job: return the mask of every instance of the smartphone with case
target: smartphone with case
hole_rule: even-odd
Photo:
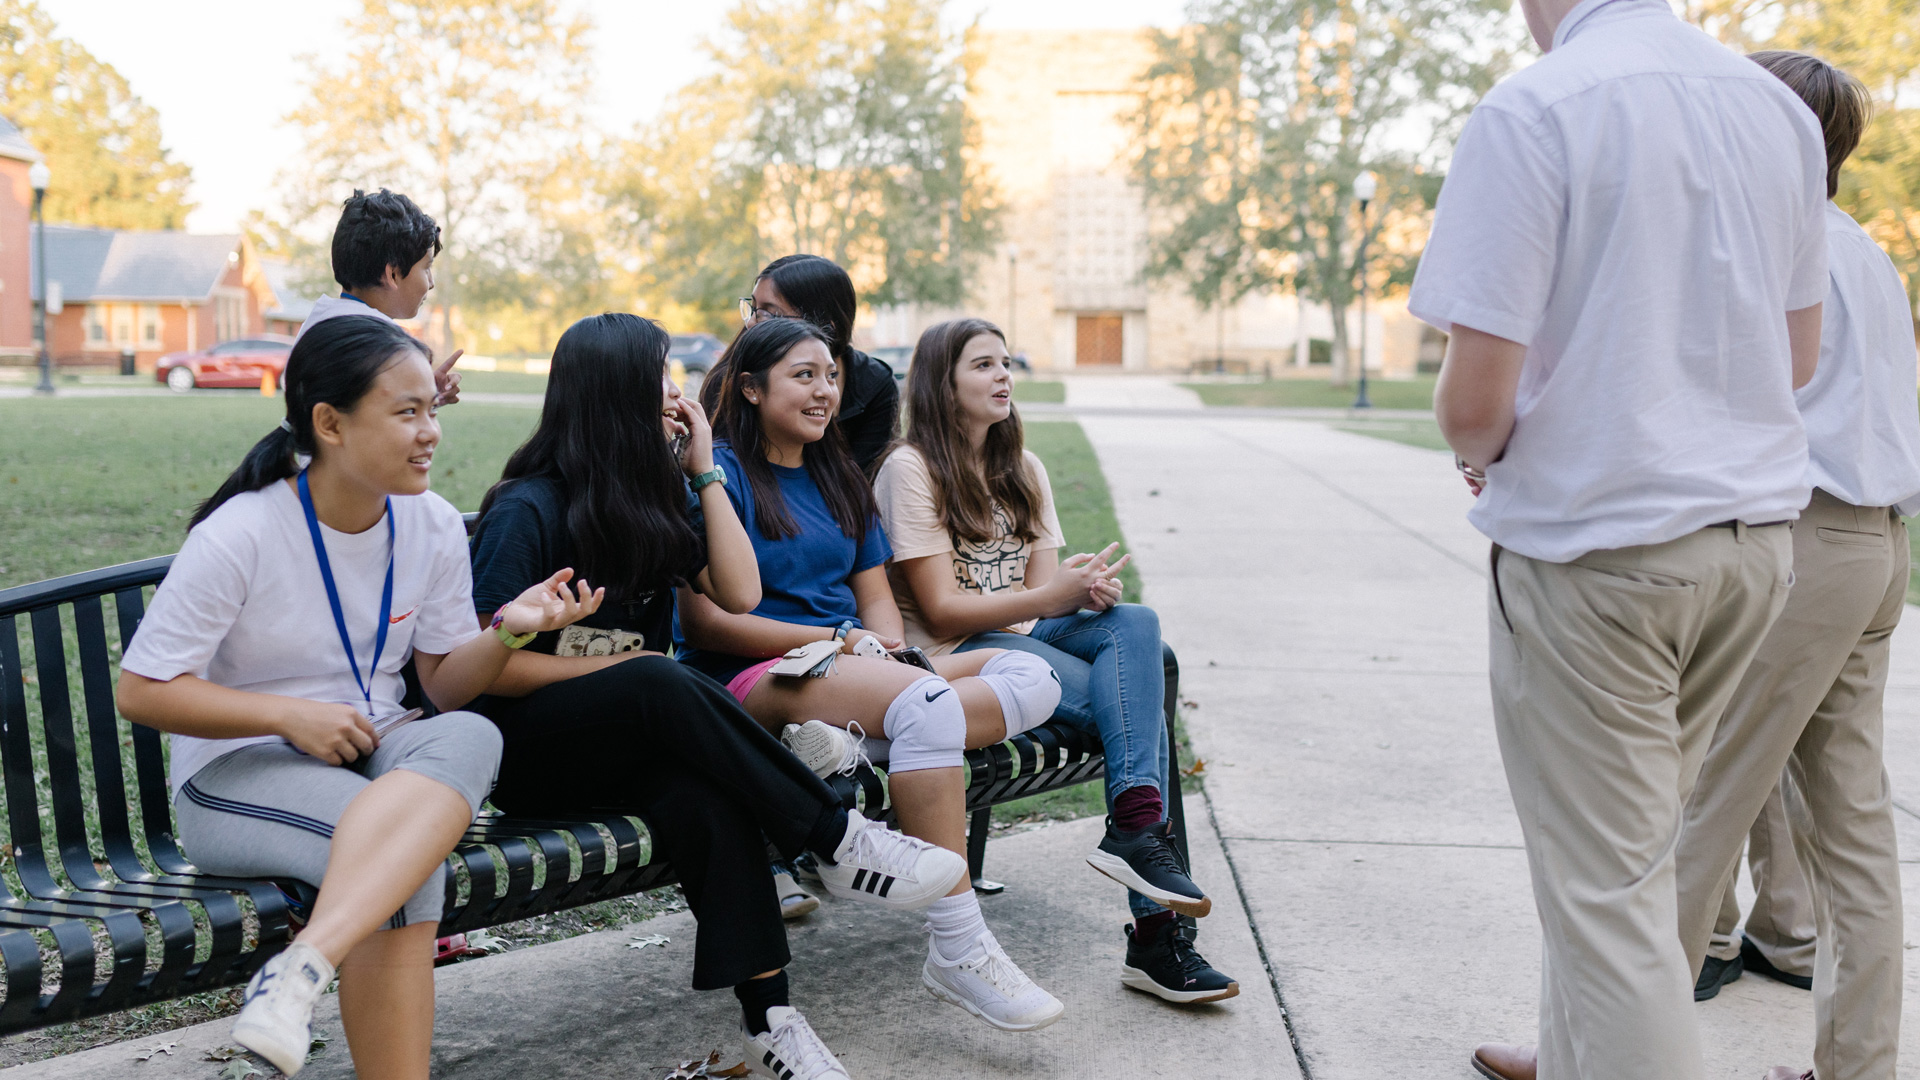
[[[886,654],[897,661],[921,668],[931,673],[936,673],[931,661],[920,647],[912,646],[907,646]]]
[[[402,712],[388,715],[372,721],[372,725],[377,738],[384,738],[394,730],[423,716],[425,711],[419,707]]]

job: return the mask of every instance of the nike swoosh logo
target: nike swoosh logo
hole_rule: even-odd
[[[390,617],[390,624],[397,624],[403,621],[412,615],[418,609],[416,608],[397,616]]]
[[[937,699],[940,696],[952,689],[950,686],[936,692],[927,694],[925,700],[930,703]]]

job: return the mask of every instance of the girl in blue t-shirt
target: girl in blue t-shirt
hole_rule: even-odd
[[[1059,700],[1059,683],[1050,666],[1028,653],[985,649],[935,661],[935,674],[885,655],[901,646],[903,627],[885,572],[890,552],[870,490],[834,421],[840,398],[838,369],[824,332],[802,319],[773,318],[743,330],[716,367],[715,461],[734,479],[726,489],[758,556],[763,598],[750,614],[730,614],[687,587],[678,593],[685,661],[724,682],[755,719],[775,731],[821,776],[853,766],[861,751],[849,731],[887,741],[890,796],[903,830],[958,854],[965,840],[963,749],[997,742],[1048,720]],[[1020,972],[987,928],[969,883],[963,880],[926,909],[932,936],[922,981],[931,992],[1004,1030],[1034,1030],[1058,1020],[1064,1006]],[[829,677],[767,677],[767,670],[790,649],[831,638],[846,644]]]

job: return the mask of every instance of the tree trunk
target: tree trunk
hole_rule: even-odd
[[[1329,301],[1328,308],[1332,324],[1331,363],[1331,386],[1344,388],[1350,384],[1353,378],[1352,360],[1347,325],[1345,319],[1346,306]]]

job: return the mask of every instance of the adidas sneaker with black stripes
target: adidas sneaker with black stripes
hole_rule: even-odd
[[[849,826],[830,864],[823,861],[817,866],[822,882],[832,895],[863,900],[903,910],[919,909],[946,895],[967,877],[967,863],[961,855],[888,828],[881,822],[869,821],[855,809],[849,812]]]

